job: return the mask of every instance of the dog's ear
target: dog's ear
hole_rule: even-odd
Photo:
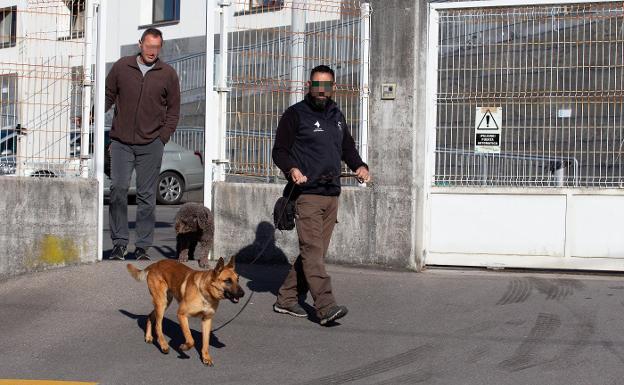
[[[222,272],[225,263],[223,258],[221,257],[220,257],[214,269],[213,270],[214,275],[217,276]]]
[[[229,263],[228,261],[227,267],[230,268],[234,269],[235,267],[235,257],[233,254],[230,258]]]

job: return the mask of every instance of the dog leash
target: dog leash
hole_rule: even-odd
[[[215,332],[221,329],[233,321],[243,312],[250,302],[255,292],[251,290],[251,293],[248,298],[239,311],[229,320],[224,323],[218,327],[213,329],[212,332]],[[252,265],[262,256],[266,249],[271,243],[275,237],[269,237],[265,243],[263,247],[254,259],[248,265]],[[338,178],[345,178],[352,177],[358,180],[359,184],[363,182],[356,174],[348,173],[341,173]],[[296,184],[293,183],[292,187],[287,197],[289,201],[295,189]],[[279,218],[284,214],[286,209],[286,204],[280,213]],[[317,181],[325,178],[321,177],[314,180]],[[277,229],[274,229],[273,235],[275,235]]]

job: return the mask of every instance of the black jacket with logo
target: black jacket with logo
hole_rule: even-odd
[[[286,176],[289,182],[285,190],[285,194],[289,194],[293,184],[288,172],[293,168],[298,168],[307,178],[307,183],[297,186],[294,194],[313,194],[329,196],[336,196],[340,194],[340,186],[341,160],[344,160],[348,167],[355,172],[360,166],[368,167],[362,160],[356,148],[354,140],[349,131],[343,114],[335,103],[331,99],[324,110],[315,109],[308,93],[304,100],[289,107],[280,119],[277,130],[272,155],[274,162]]]

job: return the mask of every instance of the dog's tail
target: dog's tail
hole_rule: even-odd
[[[145,281],[147,276],[148,272],[147,270],[141,270],[131,264],[127,264],[127,268],[131,276],[137,280],[138,281]]]

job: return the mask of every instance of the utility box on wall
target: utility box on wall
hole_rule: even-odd
[[[381,99],[384,100],[394,100],[396,97],[396,87],[397,87],[396,83],[383,83],[382,86],[382,92]]]

